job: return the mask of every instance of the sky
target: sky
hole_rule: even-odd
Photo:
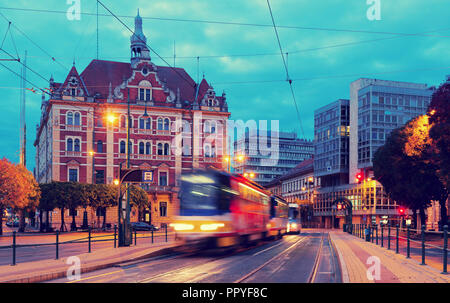
[[[203,75],[219,95],[225,90],[232,120],[278,120],[281,131],[295,131],[300,138],[314,139],[314,110],[340,98],[349,98],[351,82],[362,77],[440,85],[450,73],[450,2],[445,0],[269,0],[292,85],[300,116],[298,118],[277,39],[266,0],[138,0],[132,1],[100,0],[130,28],[134,29],[134,18],[138,9],[143,19],[143,29],[150,47],[172,66],[175,45],[175,66],[185,68],[195,81]],[[37,1],[3,0],[0,5],[0,33],[1,43],[0,59],[10,58],[5,52],[23,59],[27,50],[27,65],[39,75],[27,70],[28,88],[48,87],[48,79],[53,75],[56,82],[63,82],[74,61],[79,74],[97,54],[96,0],[80,0],[81,20],[69,20],[65,13],[76,0],[43,0]],[[20,146],[19,128],[20,78],[0,64],[0,91],[2,103],[0,114],[0,155],[18,163]],[[99,59],[129,62],[130,55],[129,44],[131,32],[114,18],[99,4]],[[34,167],[36,128],[40,118],[41,95],[26,90],[27,166],[31,171]],[[0,61],[5,66],[20,74],[21,64],[13,61]],[[158,65],[167,65],[152,51],[152,61]],[[379,12],[379,20],[369,20],[368,12]],[[373,11],[374,3],[380,2],[380,10]],[[8,20],[13,23],[8,31]]]

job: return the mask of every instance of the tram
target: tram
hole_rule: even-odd
[[[289,233],[295,233],[299,234],[301,231],[301,222],[300,209],[299,204],[295,203],[289,203],[288,205],[289,209],[289,213],[288,217],[289,217],[287,229],[288,234]]]
[[[287,204],[280,198],[273,198],[270,192],[256,183],[238,174],[231,174],[218,170],[209,169],[190,172],[181,175],[179,196],[180,206],[179,214],[170,225],[176,232],[176,237],[184,242],[202,247],[231,247],[249,243],[271,236],[282,236],[287,231],[288,209]]]

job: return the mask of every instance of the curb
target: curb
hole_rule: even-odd
[[[85,273],[107,268],[112,267],[119,264],[132,261],[136,261],[144,259],[163,255],[168,254],[180,246],[173,246],[171,247],[165,248],[134,258],[126,260],[119,260],[107,263],[89,266],[80,269],[80,274]],[[66,277],[67,273],[66,269],[48,273],[43,274],[39,274],[29,277],[9,280],[1,281],[0,279],[0,283],[35,283],[47,281],[61,278]]]
[[[333,237],[330,232],[330,241],[333,247],[337,253],[338,255],[339,264],[341,271],[341,275],[342,283],[350,283],[349,277],[346,264],[344,259],[342,253],[337,245],[336,246]]]

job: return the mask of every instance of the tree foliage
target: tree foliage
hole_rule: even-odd
[[[0,160],[0,235],[2,232],[2,220],[3,210],[9,207],[20,213],[21,221],[20,219],[19,231],[24,231],[25,215],[26,211],[32,211],[39,205],[40,193],[39,187],[33,176],[23,165],[11,163],[10,161],[5,158]]]

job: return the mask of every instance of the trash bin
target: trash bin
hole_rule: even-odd
[[[365,238],[366,242],[370,242],[370,235],[371,237],[370,233],[370,229],[369,228],[365,228]]]

